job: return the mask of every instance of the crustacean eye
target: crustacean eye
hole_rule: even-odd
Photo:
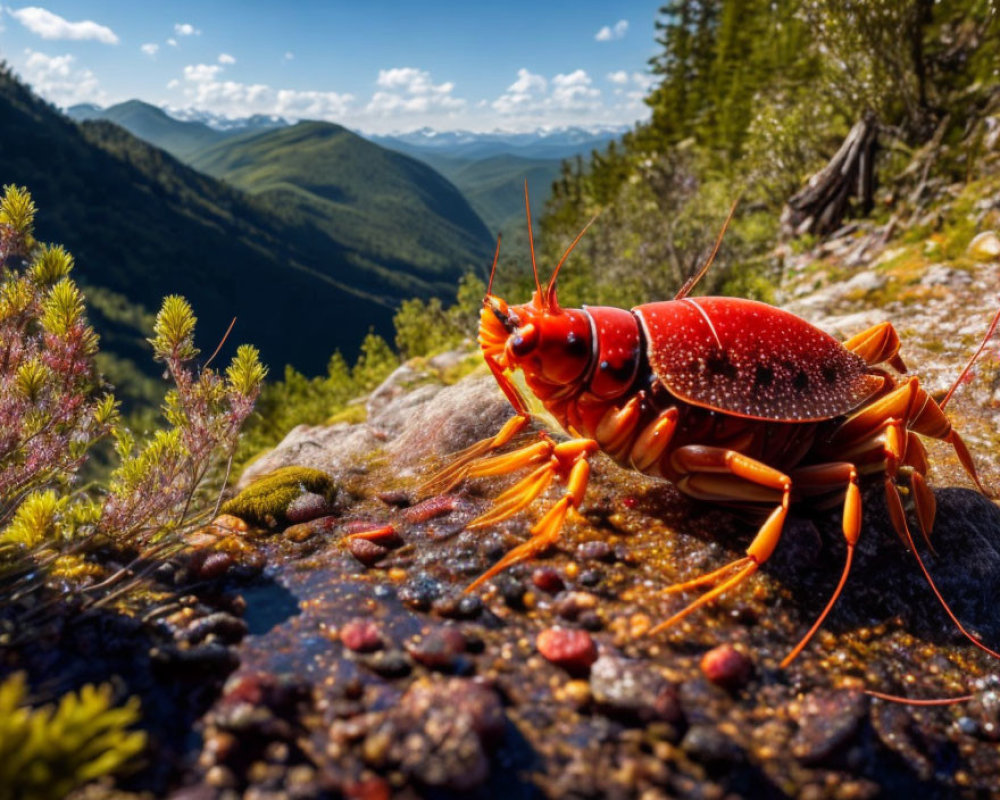
[[[538,330],[534,324],[529,323],[523,327],[516,330],[510,343],[510,347],[513,354],[519,357],[523,357],[532,351],[536,346],[538,342]]]

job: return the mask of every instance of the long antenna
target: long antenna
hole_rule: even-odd
[[[489,279],[487,290],[487,296],[492,295],[492,287],[497,268],[502,235],[503,234],[498,234],[496,248]]]
[[[721,229],[709,258],[696,274],[692,275],[683,285],[673,299],[680,300],[687,296],[696,285],[704,276],[712,264],[720,248],[725,234],[731,222],[740,199],[739,195],[732,205],[725,221]]]
[[[995,315],[979,347],[966,365],[962,372],[953,384],[943,399],[939,404],[940,408],[944,409],[954,393],[963,382],[976,361],[979,357],[994,333],[1000,320],[1000,310],[998,310]]]
[[[524,180],[524,190],[526,214],[528,229],[529,243],[531,258],[531,263],[537,292],[540,298],[542,294],[536,263],[535,253],[533,244],[532,223],[529,200],[527,179]]]
[[[590,227],[596,220],[600,212],[598,212],[589,220],[569,246],[558,263],[551,277],[546,289],[545,300],[546,305],[550,306],[555,304],[555,291],[557,278],[560,270],[563,265],[572,251]]]

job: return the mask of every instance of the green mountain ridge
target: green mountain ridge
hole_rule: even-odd
[[[158,107],[139,100],[130,100],[104,109],[93,105],[81,104],[67,109],[67,115],[78,122],[103,120],[114,123],[124,128],[134,135],[184,161],[197,151],[226,137],[225,132],[215,130],[201,122],[177,120]]]
[[[397,271],[406,263],[410,273],[444,291],[450,264],[465,260],[470,269],[489,260],[492,235],[461,193],[436,171],[413,158],[375,145],[341,126],[326,122],[306,121],[265,132],[251,132],[224,139],[199,151],[188,160],[192,167],[302,216],[321,230],[351,248],[370,254],[383,270]]]
[[[218,130],[198,121],[176,119],[158,107],[139,100],[132,100],[105,108],[83,104],[67,109],[68,116],[79,121],[101,119],[117,123],[141,139],[167,151],[188,164],[256,192],[274,192],[275,201],[289,204],[322,225],[331,211],[327,203],[350,203],[353,189],[329,178],[316,184],[313,175],[297,166],[279,162],[290,154],[294,162],[302,158],[291,151],[290,141],[302,142],[311,136],[332,139],[345,128],[320,122],[305,122],[298,132],[280,135],[277,131],[289,131],[292,126],[278,126],[262,131],[258,129]],[[575,154],[583,145],[563,142],[520,147],[527,153],[503,152],[513,146],[494,142],[456,144],[452,147],[414,144],[394,137],[363,136],[359,138],[427,165],[454,184],[488,228],[492,237],[498,232],[524,238],[523,181],[527,179],[534,204],[536,222],[550,195],[552,182],[559,177],[562,160]],[[326,141],[329,148],[359,149],[365,155],[368,148],[342,133],[344,141],[336,145]],[[275,137],[249,144],[264,133],[275,133]],[[595,136],[594,143],[604,142]]]
[[[553,183],[560,176],[562,160],[558,159],[531,158],[508,154],[503,154],[480,159],[470,159],[428,154],[424,156],[414,155],[436,169],[455,184],[464,194],[472,206],[492,230],[504,232],[505,237],[525,230],[523,184],[526,179],[532,200],[533,218],[537,222],[544,208]]]
[[[275,205],[270,198],[250,195],[181,164],[171,156],[106,121],[75,124],[35,96],[6,70],[0,70],[0,182],[27,185],[42,210],[35,228],[39,240],[62,242],[77,260],[76,277],[101,302],[93,308],[94,321],[113,357],[132,362],[148,375],[157,371],[146,343],[148,316],[168,293],[187,295],[201,320],[199,339],[204,350],[211,351],[234,315],[240,320],[227,348],[245,340],[256,344],[273,369],[289,362],[304,372],[320,373],[336,348],[351,358],[369,328],[389,336],[395,301],[409,296],[452,295],[459,277],[470,268],[483,272],[489,261],[490,239],[465,258],[441,259],[423,272],[434,276],[433,284],[417,276],[403,260],[376,259],[364,250],[337,241],[288,204]]]

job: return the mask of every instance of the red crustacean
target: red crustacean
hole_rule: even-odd
[[[569,510],[581,506],[589,476],[588,458],[600,449],[622,466],[665,479],[693,498],[724,505],[761,507],[766,517],[742,558],[667,591],[708,590],[651,631],[661,631],[750,578],[773,553],[792,502],[842,504],[847,555],[841,578],[822,614],[781,665],[791,663],[818,629],[845,585],[861,526],[861,480],[882,481],[892,523],[954,623],[975,645],[1000,658],[965,630],[939,594],[914,545],[898,485],[907,484],[919,528],[926,539],[935,521],[935,498],[925,482],[928,463],[921,435],[950,443],[971,479],[983,490],[968,450],[943,411],[951,392],[939,404],[907,370],[899,355],[900,339],[890,322],[883,322],[842,343],[788,311],[745,299],[687,296],[716,255],[669,301],[647,303],[629,310],[606,307],[560,308],[556,296],[557,273],[585,228],[561,258],[546,288],[539,281],[531,242],[536,289],[531,302],[513,306],[491,293],[496,259],[481,314],[479,342],[486,362],[516,412],[499,432],[458,454],[453,462],[428,482],[428,488],[449,489],[465,479],[531,470],[468,526],[481,527],[499,522],[526,508],[556,479],[565,482],[565,492],[531,529],[531,536],[471,584],[471,590],[499,572],[542,551],[555,542]],[[573,438],[558,442],[545,434],[511,453],[493,454],[528,425],[529,408],[508,373],[521,368],[527,387]],[[983,344],[998,324],[998,313]]]

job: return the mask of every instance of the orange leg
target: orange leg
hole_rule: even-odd
[[[858,484],[858,474],[854,465],[848,462],[841,462],[808,467],[794,471],[793,476],[797,488],[805,490],[827,488],[847,484],[844,501],[842,527],[847,547],[845,562],[842,574],[837,586],[825,607],[810,629],[780,664],[780,668],[784,669],[798,656],[821,626],[832,609],[843,589],[851,568],[855,546],[860,535],[862,511],[861,496]]]
[[[526,427],[530,418],[526,415],[518,414],[508,420],[497,434],[479,441],[454,455],[451,463],[428,479],[420,488],[420,494],[442,493],[450,491],[469,476],[470,465],[488,453],[500,448]]]
[[[776,469],[733,450],[693,445],[679,448],[671,456],[671,467],[681,475],[676,484],[689,494],[708,501],[777,501],[777,505],[768,517],[747,549],[747,555],[709,574],[669,588],[668,592],[704,586],[722,580],[718,585],[651,630],[651,635],[663,631],[749,578],[770,556],[778,543],[789,507],[792,484],[791,478]]]
[[[499,514],[494,508],[470,523],[469,527],[481,527],[511,516],[533,501],[557,474],[566,474],[566,489],[564,494],[530,530],[531,538],[513,549],[468,586],[465,591],[470,592],[509,567],[538,555],[556,542],[570,508],[578,509],[584,497],[590,473],[588,458],[597,448],[597,443],[590,439],[576,439],[553,446],[551,460],[502,495],[497,501],[505,506]]]
[[[860,356],[870,365],[874,365],[887,362],[900,373],[904,373],[908,370],[898,354],[900,347],[900,338],[890,322],[883,322],[854,336],[844,343],[844,347]]]

